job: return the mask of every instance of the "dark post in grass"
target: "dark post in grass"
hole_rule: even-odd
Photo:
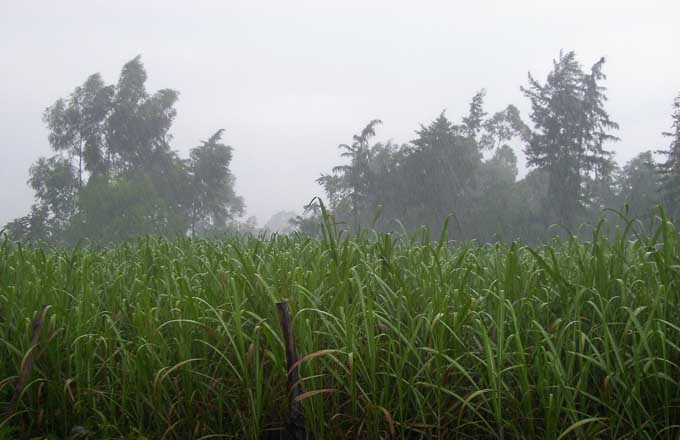
[[[32,324],[32,337],[31,346],[27,355],[21,367],[17,381],[14,387],[14,391],[11,399],[3,415],[5,421],[9,418],[14,415],[18,402],[24,388],[29,381],[31,372],[35,361],[36,353],[40,339],[40,335],[47,310],[47,306],[43,305],[40,310],[36,319]]]
[[[286,429],[287,438],[297,440],[306,440],[306,435],[305,422],[300,403],[297,398],[301,393],[300,388],[296,353],[293,334],[291,326],[291,319],[287,301],[283,301],[276,304],[283,333],[283,337],[288,369],[287,378],[287,387],[289,399],[289,412]]]

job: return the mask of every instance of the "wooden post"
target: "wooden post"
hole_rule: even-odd
[[[289,411],[286,429],[287,438],[293,440],[306,440],[306,433],[304,416],[301,407],[300,403],[296,398],[301,394],[297,362],[297,356],[295,348],[294,338],[291,326],[291,319],[287,301],[283,301],[276,303],[282,330],[287,363],[287,388],[289,400]]]
[[[29,381],[31,372],[35,361],[36,352],[38,347],[42,327],[46,314],[47,306],[43,305],[40,310],[38,316],[32,325],[32,338],[31,347],[21,368],[17,382],[14,388],[14,392],[7,408],[4,413],[3,418],[6,421],[9,417],[13,416],[23,389]]]

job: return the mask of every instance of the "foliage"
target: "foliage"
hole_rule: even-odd
[[[533,249],[520,244],[468,244],[452,247],[444,240],[432,242],[426,229],[411,235],[382,234],[364,230],[356,237],[337,230],[326,215],[319,238],[280,236],[265,241],[249,236],[232,236],[224,240],[146,238],[107,248],[54,248],[47,250],[5,240],[0,246],[0,369],[2,402],[8,402],[13,383],[31,346],[31,321],[43,303],[49,305],[31,379],[22,394],[15,416],[2,422],[21,438],[51,434],[55,439],[83,433],[92,438],[277,438],[285,422],[287,366],[274,303],[286,299],[292,309],[308,433],[313,438],[468,438],[486,439],[643,438],[676,439],[680,433],[680,368],[679,289],[680,235],[661,213],[648,233],[638,223],[628,223],[636,239],[621,229],[609,240],[598,227],[589,241],[567,240]]]
[[[577,215],[588,203],[583,194],[584,181],[588,176],[600,181],[609,177],[611,152],[604,149],[604,142],[618,140],[608,132],[619,127],[610,118],[603,106],[606,100],[605,89],[598,82],[606,77],[602,71],[604,57],[593,65],[589,73],[585,73],[572,52],[560,55],[559,59],[553,62],[553,69],[549,74],[544,85],[529,75],[529,86],[521,89],[531,102],[532,109],[531,118],[535,126],[525,150],[529,165],[544,168],[550,177],[549,196],[550,206],[546,207],[555,220],[571,227],[576,225]]]
[[[443,111],[435,120],[416,131],[417,137],[409,143],[373,142],[380,120],[372,120],[354,139],[353,145],[339,145],[348,162],[334,167],[332,174],[323,174],[317,181],[322,185],[335,220],[353,229],[369,226],[384,231],[413,231],[424,225],[439,231],[448,215],[453,216],[450,237],[458,240],[509,241],[519,238],[530,243],[545,241],[564,230],[565,236],[589,234],[578,225],[595,223],[604,215],[617,222],[617,215],[602,211],[627,208],[629,214],[647,220],[660,202],[672,208],[680,174],[678,133],[667,133],[673,140],[662,168],[665,174],[661,182],[657,174],[658,168],[651,153],[643,153],[621,168],[613,159],[613,153],[605,148],[607,143],[619,140],[611,133],[619,128],[606,111],[606,88],[602,85],[604,58],[585,71],[573,52],[561,53],[544,83],[529,75],[529,86],[520,88],[531,104],[531,128],[523,120],[514,104],[490,115],[484,109],[485,90],[477,91],[469,105],[469,113],[456,125]],[[519,165],[515,152],[524,145],[529,173],[518,181]],[[680,97],[676,100],[673,126],[676,132],[680,126]]]
[[[680,93],[675,99],[673,106],[672,121],[672,131],[663,134],[671,139],[668,149],[659,152],[666,156],[666,161],[660,165],[663,176],[662,181],[662,189],[665,201],[668,206],[670,211],[675,215],[680,214]]]
[[[640,155],[621,169],[606,146],[618,139],[612,134],[618,127],[606,111],[604,58],[585,70],[573,52],[561,53],[544,82],[529,75],[529,84],[521,89],[531,105],[531,127],[524,122],[517,107],[510,105],[492,114],[484,108],[486,90],[477,91],[470,101],[467,114],[457,122],[442,111],[433,121],[419,126],[411,142],[375,141],[382,120],[373,119],[338,150],[343,161],[318,178],[335,223],[355,231],[367,226],[382,231],[416,232],[422,225],[439,231],[448,217],[451,224],[449,237],[459,240],[510,241],[520,238],[530,243],[548,240],[557,233],[554,224],[563,226],[566,235],[583,233],[577,226],[597,222],[605,210],[627,207],[630,214],[647,219],[656,205],[662,202],[675,217],[680,205],[680,95],[674,105],[671,141],[664,164],[656,164],[651,154]],[[189,159],[182,159],[171,147],[171,128],[176,115],[177,90],[163,89],[151,94],[146,88],[147,74],[139,56],[124,65],[116,85],[107,85],[98,73],[90,76],[66,98],[59,99],[43,113],[53,157],[40,159],[31,167],[29,183],[35,192],[35,202],[27,215],[9,223],[5,229],[14,238],[49,243],[73,243],[83,239],[115,242],[146,234],[220,236],[231,232],[258,233],[256,224],[239,224],[235,219],[245,214],[244,200],[235,193],[235,178],[230,169],[234,149],[222,142],[222,128],[190,151]],[[297,231],[318,236],[319,209],[294,219]],[[517,151],[523,147],[529,172],[520,180]]]
[[[370,143],[379,120],[371,121],[354,140],[353,146],[339,145],[344,157],[350,157],[349,164],[334,167],[331,175],[322,175],[318,181],[325,189],[334,217],[355,229],[362,225],[375,227],[382,230],[405,229],[412,232],[424,224],[434,230],[442,228],[445,217],[451,214],[455,216],[457,226],[452,233],[460,240],[472,238],[491,239],[498,236],[499,227],[513,223],[513,218],[507,216],[510,211],[521,211],[522,200],[514,199],[513,188],[518,171],[517,159],[510,144],[514,141],[528,138],[528,129],[521,119],[515,106],[510,106],[488,118],[483,108],[484,91],[480,91],[471,99],[469,115],[463,118],[461,124],[454,124],[443,111],[435,120],[416,131],[417,138],[408,144],[398,145],[388,142]],[[516,229],[502,231],[501,236],[512,237]],[[484,152],[491,152],[491,157],[484,161]]]
[[[199,228],[211,227],[216,228],[225,228],[228,220],[242,214],[244,209],[244,203],[241,197],[236,196],[233,186],[235,179],[229,170],[233,148],[225,145],[220,142],[224,130],[221,129],[211,136],[208,141],[203,141],[201,146],[192,149],[190,155],[191,194],[192,232]]]
[[[620,179],[620,196],[623,200],[618,205],[626,204],[629,208],[629,214],[636,218],[644,218],[649,216],[655,206],[659,205],[662,201],[661,182],[658,171],[658,167],[654,159],[651,151],[646,151],[638,155],[627,163],[624,167]]]
[[[49,131],[48,140],[56,155],[47,159],[41,158],[31,167],[29,184],[35,190],[36,202],[29,214],[8,224],[7,230],[14,238],[55,243],[89,239],[115,242],[146,234],[174,235],[213,229],[225,229],[228,222],[243,213],[244,203],[234,192],[234,178],[229,169],[233,148],[219,142],[224,130],[219,130],[202,146],[193,148],[189,161],[179,158],[170,146],[171,136],[169,132],[177,113],[175,107],[179,93],[166,88],[149,95],[145,86],[147,74],[139,56],[125,64],[116,85],[106,85],[99,74],[92,75],[67,98],[58,100],[44,112],[44,120]]]

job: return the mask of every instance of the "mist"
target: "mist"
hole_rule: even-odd
[[[529,71],[542,78],[561,49],[574,50],[584,61],[607,57],[609,111],[621,127],[615,151],[617,160],[623,163],[642,150],[665,147],[661,132],[669,129],[671,100],[679,88],[680,62],[675,56],[680,38],[674,19],[680,12],[677,2],[631,2],[605,1],[593,7],[590,2],[570,2],[569,6],[552,6],[545,2],[482,2],[464,6],[446,2],[430,2],[416,6],[407,2],[348,2],[327,6],[316,3],[184,2],[72,2],[37,6],[5,1],[0,19],[2,59],[0,102],[0,146],[6,158],[0,165],[0,224],[26,213],[34,195],[26,184],[29,166],[39,156],[50,154],[46,128],[40,120],[44,108],[68,93],[91,73],[100,72],[106,81],[114,82],[123,64],[140,53],[148,70],[150,89],[169,87],[179,91],[173,146],[183,153],[217,127],[224,127],[227,142],[235,147],[232,171],[237,178],[236,190],[246,201],[246,217],[254,214],[263,225],[271,215],[282,210],[297,210],[321,191],[313,180],[337,162],[336,146],[372,118],[384,120],[380,138],[410,141],[419,123],[427,124],[445,108],[452,115],[464,114],[470,95],[485,87],[489,109],[515,103],[525,116],[529,108],[519,89]],[[520,176],[525,173],[524,162],[518,149]]]
[[[680,38],[678,1],[539,1],[419,2],[91,1],[35,3],[0,0],[0,350],[0,438],[138,439],[283,438],[395,439],[428,438],[523,439],[680,438],[680,288]]]
[[[5,65],[0,74],[3,83],[0,125],[0,145],[7,159],[0,164],[0,225],[26,214],[34,201],[28,170],[38,157],[50,157],[49,130],[41,119],[46,107],[69,94],[91,74],[99,73],[106,84],[116,84],[122,65],[139,55],[148,74],[146,88],[151,92],[167,88],[177,91],[176,115],[168,132],[170,148],[183,157],[218,129],[224,129],[223,141],[234,149],[229,172],[235,177],[233,191],[244,201],[235,221],[260,227],[284,212],[300,214],[312,197],[328,195],[316,180],[335,166],[344,164],[337,148],[374,118],[382,120],[375,141],[403,145],[415,140],[420,126],[427,126],[442,113],[456,123],[467,114],[470,97],[485,89],[484,110],[491,115],[512,104],[530,127],[530,103],[519,88],[527,85],[527,73],[544,80],[560,52],[573,51],[584,68],[605,57],[606,111],[620,127],[613,134],[621,140],[606,147],[620,168],[643,151],[667,149],[669,140],[661,134],[671,128],[672,101],[680,87],[680,63],[675,56],[680,39],[672,18],[680,9],[675,2],[572,2],[567,7],[527,1],[523,2],[483,2],[464,6],[435,1],[417,7],[406,2],[346,2],[329,6],[306,1],[293,4],[234,2],[197,2],[189,6],[179,2],[134,3],[74,2],[37,8],[6,2],[0,28]],[[525,156],[526,142],[508,143],[517,158],[517,180],[524,178],[531,169]],[[494,152],[484,151],[486,161]]]

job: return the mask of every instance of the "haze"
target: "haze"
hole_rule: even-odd
[[[41,115],[46,106],[67,95],[91,73],[100,72],[108,83],[115,83],[122,65],[140,53],[149,75],[149,91],[167,87],[180,91],[173,146],[183,155],[219,128],[225,128],[224,141],[234,147],[232,171],[236,177],[236,191],[245,198],[247,215],[255,215],[261,224],[277,211],[297,209],[323,191],[313,180],[339,162],[337,144],[346,142],[372,118],[383,119],[376,138],[404,142],[411,140],[420,123],[428,123],[444,109],[453,120],[465,114],[471,96],[482,87],[487,89],[486,109],[491,113],[514,103],[528,120],[528,104],[518,88],[526,83],[528,70],[543,79],[560,50],[574,50],[586,65],[605,56],[610,116],[619,123],[621,141],[613,146],[620,164],[642,150],[667,147],[661,132],[669,130],[672,99],[680,89],[680,31],[677,26],[680,1],[589,1],[553,2],[544,1],[482,2],[243,2],[117,1],[23,2],[3,0],[0,11],[0,140],[0,225],[27,212],[34,196],[26,183],[29,165],[40,156],[51,155]],[[525,158],[518,152],[521,167]]]

